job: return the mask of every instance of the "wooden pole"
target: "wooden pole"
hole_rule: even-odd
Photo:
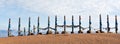
[[[66,16],[64,16],[64,23],[63,28],[64,26],[64,31],[62,31],[62,34],[66,34]]]
[[[109,23],[109,15],[107,15],[107,30],[108,34],[110,30]]]
[[[99,15],[100,23],[99,21],[100,25],[99,23],[100,27],[99,26],[100,29],[100,33],[104,33],[102,30],[102,21],[101,14]]]
[[[20,28],[21,26],[21,18],[19,16],[18,27],[18,36],[21,36]]]
[[[47,34],[51,34],[50,31],[50,17],[48,15],[48,28],[47,26],[48,29]]]
[[[26,30],[24,26],[24,36],[26,36]]]
[[[87,33],[91,33],[91,23],[92,25],[91,20],[91,16],[89,16],[89,31],[88,29]]]
[[[28,35],[30,35],[30,31],[31,23],[31,18],[29,17],[28,29]]]
[[[55,34],[58,34],[57,29],[57,16],[55,16]]]
[[[117,30],[118,32],[118,25],[117,18],[117,14],[115,17],[115,32],[118,33]]]
[[[11,19],[9,18],[8,30],[8,37],[10,37],[10,33],[11,23]]]
[[[66,32],[66,16],[64,16],[64,35]]]
[[[38,16],[37,25],[37,34],[39,34],[39,25],[40,25],[39,21],[39,17]]]
[[[66,32],[66,16],[64,16],[64,32]]]
[[[70,33],[74,33],[74,16],[72,16],[72,32]]]
[[[81,30],[81,16],[79,16],[79,29],[78,33],[83,33]]]

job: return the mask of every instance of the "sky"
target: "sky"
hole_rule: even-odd
[[[63,19],[64,15],[66,16],[67,20],[67,25],[71,25],[71,19],[73,18],[71,18],[73,14],[75,21],[75,25],[78,25],[78,19],[79,17],[77,16],[81,15],[82,17],[82,26],[84,27],[88,27],[89,22],[88,21],[88,17],[91,16],[92,18],[92,27],[97,28],[99,28],[99,17],[100,13],[102,15],[102,19],[103,27],[106,27],[106,16],[109,15],[110,19],[110,27],[114,27],[114,16],[116,15],[118,16],[118,20],[119,28],[120,30],[120,19],[119,21],[120,17],[120,0],[0,0],[0,30],[7,30],[8,24],[8,19],[11,18],[11,23],[12,21],[11,25],[12,25],[11,29],[13,29],[17,30],[18,21],[18,17],[21,17],[22,29],[25,27],[27,28],[28,26],[28,18],[31,17],[32,23],[31,25],[37,25],[37,18],[39,15],[40,19],[40,26],[42,27],[46,27],[47,25],[47,17],[50,16],[51,23],[50,23],[52,28],[53,26],[54,28],[54,18],[56,14],[58,17],[58,24],[62,25],[63,23]]]

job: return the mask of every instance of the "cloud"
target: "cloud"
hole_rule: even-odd
[[[17,4],[21,6],[26,9],[30,10],[31,11],[41,12],[42,11],[50,13],[50,15],[57,15],[55,14],[60,15],[96,15],[97,13],[97,15],[101,13],[102,14],[108,14],[114,12],[112,11],[116,11],[116,9],[120,10],[119,7],[120,9],[119,3],[120,5],[120,1],[118,0],[17,0]]]

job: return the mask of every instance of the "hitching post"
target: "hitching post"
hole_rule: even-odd
[[[109,15],[107,15],[107,30],[108,34],[110,30],[109,23]]]
[[[115,16],[115,31],[117,34],[118,28],[117,16]]]
[[[70,33],[74,33],[74,16],[72,16],[72,32]]]
[[[22,35],[21,34],[20,30],[21,24],[21,18],[19,16],[18,27],[18,36]]]
[[[31,23],[31,18],[29,17],[28,29],[28,35],[30,35],[30,31]]]
[[[10,32],[11,24],[11,19],[9,18],[8,30],[8,38],[10,36]]]
[[[91,16],[89,16],[89,31],[88,29],[87,33],[91,33],[91,23],[92,25],[91,20]]]
[[[38,16],[37,25],[37,34],[39,34],[39,25],[40,25],[39,21],[39,17]]]
[[[79,16],[79,29],[78,33],[83,33],[81,30],[81,16]]]

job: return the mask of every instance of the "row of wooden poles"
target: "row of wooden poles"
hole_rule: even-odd
[[[35,33],[35,29],[37,28],[37,34],[42,34],[42,33],[38,31],[43,30],[47,30],[47,33],[45,34],[51,34],[53,33],[49,30],[51,29],[55,31],[55,34],[59,34],[58,30],[57,32],[57,27],[63,27],[64,29],[64,31],[62,31],[62,34],[66,34],[67,33],[66,28],[67,27],[68,27],[72,28],[72,32],[70,33],[74,33],[74,28],[80,27],[79,28],[78,34],[79,33],[83,33],[82,29],[86,29],[85,28],[81,26],[81,16],[79,16],[79,24],[78,25],[74,25],[74,16],[72,16],[72,24],[70,25],[66,25],[66,16],[64,16],[64,24],[62,25],[58,25],[57,22],[57,16],[55,16],[55,27],[54,28],[50,27],[50,18],[48,15],[48,26],[45,28],[40,28],[40,20],[39,16],[37,22],[37,26],[38,27],[33,26],[33,33],[30,31],[31,27],[31,19],[29,16],[28,29],[28,34],[27,35],[34,35]],[[103,33],[105,32],[101,29],[103,29],[102,24],[102,19],[100,14],[99,17],[99,30],[96,31],[96,33]],[[18,27],[18,36],[22,36],[21,31],[21,19],[19,16]],[[11,28],[11,19],[9,18],[8,32],[8,37],[12,36],[11,31],[10,32]],[[115,16],[115,33],[118,33],[118,29],[117,16]],[[111,28],[109,26],[109,15],[107,15],[107,26],[106,30],[107,28],[107,33],[109,33]],[[89,28],[88,26],[89,30],[88,29],[87,33],[91,33],[91,27],[92,29],[91,24],[92,24],[91,20],[91,16],[89,16]],[[26,35],[26,33],[25,34],[26,30],[24,27],[24,35]]]

